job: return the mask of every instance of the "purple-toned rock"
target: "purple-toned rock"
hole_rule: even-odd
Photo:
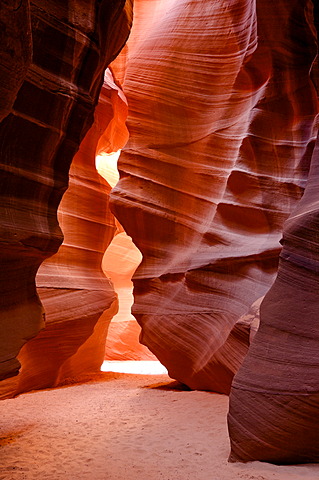
[[[319,461],[319,423],[317,413],[319,405],[319,322],[318,318],[319,302],[319,197],[318,193],[319,165],[319,142],[317,142],[307,187],[301,201],[285,224],[280,264],[277,278],[261,305],[261,324],[247,356],[233,383],[230,399],[230,409],[228,419],[231,442],[231,461],[259,460],[276,463],[303,463]]]
[[[128,124],[130,139],[119,160],[120,180],[111,194],[112,209],[143,255],[143,259],[134,276],[134,298],[133,313],[142,327],[141,340],[167,368],[170,376],[194,388],[228,393],[233,378],[247,352],[251,329],[236,323],[254,301],[265,294],[274,280],[277,269],[283,223],[303,193],[315,137],[313,125],[317,110],[316,91],[309,75],[317,50],[312,20],[311,1],[290,0],[229,2],[198,0],[158,1],[138,0],[135,5],[135,23],[125,54],[126,68],[124,88],[129,107]]]

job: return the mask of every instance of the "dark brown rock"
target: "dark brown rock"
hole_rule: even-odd
[[[8,27],[0,32],[3,40],[2,67],[8,70],[5,84],[11,84],[8,80],[12,76],[12,87],[8,95],[4,90],[3,120],[0,125],[1,174],[0,181],[1,200],[0,311],[1,334],[0,343],[0,379],[18,374],[19,364],[16,357],[22,345],[44,327],[44,312],[35,288],[35,275],[41,263],[57,251],[62,241],[62,234],[57,221],[57,207],[68,185],[68,177],[70,164],[93,120],[93,115],[102,83],[105,68],[116,56],[126,41],[129,32],[131,19],[131,2],[123,0],[111,1],[76,1],[72,3],[61,1],[36,1],[31,2],[30,11],[28,2],[12,2],[18,7],[16,12],[10,2],[1,2],[1,19]],[[31,21],[32,47],[32,62],[29,66],[31,43],[29,17]],[[9,44],[14,46],[10,54]]]

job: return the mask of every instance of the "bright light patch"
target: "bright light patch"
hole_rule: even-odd
[[[150,375],[160,375],[167,374],[167,369],[158,361],[104,361],[101,367],[101,371],[106,372],[113,372],[133,374]]]
[[[113,188],[119,180],[119,174],[117,168],[117,164],[119,156],[120,156],[121,150],[110,154],[102,154],[96,156],[96,168],[98,172],[109,184]]]

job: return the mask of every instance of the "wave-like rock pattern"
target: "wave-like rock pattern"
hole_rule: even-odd
[[[231,381],[246,353],[249,343],[249,326],[236,323],[254,301],[265,293],[273,281],[277,268],[282,226],[304,189],[315,138],[313,125],[317,110],[316,92],[309,74],[316,54],[316,40],[312,22],[312,2],[296,0],[257,1],[247,0],[229,2],[198,0],[164,0],[156,2],[157,14],[152,18],[147,1],[136,1],[136,22],[132,34],[137,44],[127,47],[124,91],[128,99],[130,139],[119,160],[120,180],[111,194],[111,208],[144,257],[134,276],[134,314],[142,327],[142,340],[168,369],[169,375],[194,388],[229,392]],[[141,34],[145,20],[147,24],[145,35]]]
[[[319,259],[318,222],[319,200],[318,189],[319,167],[319,142],[317,141],[308,183],[303,198],[285,224],[280,265],[277,278],[261,305],[261,321],[260,326],[249,352],[233,382],[228,419],[231,442],[231,461],[246,461],[259,460],[276,463],[303,463],[319,461],[319,424],[317,412],[319,407],[319,323],[318,319],[319,301]]]
[[[18,388],[22,391],[30,389],[30,385],[37,388],[55,385],[85,373],[99,371],[105,355],[105,342],[108,326],[118,307],[117,296],[110,280],[104,276],[101,266],[104,253],[111,241],[116,230],[115,221],[108,207],[110,187],[98,173],[95,167],[95,156],[98,143],[101,137],[112,123],[116,114],[116,96],[117,90],[108,85],[106,77],[94,115],[94,123],[82,142],[79,150],[72,162],[69,175],[69,186],[60,204],[58,211],[59,224],[64,234],[64,240],[57,254],[42,263],[36,278],[37,290],[46,312],[46,327],[32,341],[28,342],[19,356],[22,366]],[[108,137],[108,143],[112,145],[112,135]],[[45,350],[45,358],[40,361]]]
[[[22,345],[37,334],[44,325],[44,312],[36,291],[35,276],[40,264],[48,257],[56,252],[62,241],[62,234],[57,221],[57,207],[67,187],[70,163],[86,133],[92,124],[94,111],[103,81],[104,70],[120,51],[128,36],[131,22],[132,4],[130,0],[75,2],[35,1],[1,2],[1,22],[8,22],[8,28],[1,30],[1,49],[0,68],[8,68],[8,75],[13,81],[0,86],[0,97],[10,96],[1,104],[3,120],[0,125],[1,179],[1,205],[0,308],[1,337],[0,342],[0,379],[17,374],[20,365],[16,357]],[[48,302],[52,295],[43,294],[44,301]],[[18,81],[12,71],[22,76]],[[32,34],[32,49],[30,42],[30,30]],[[29,66],[31,51],[33,60]],[[83,286],[75,284],[75,290]],[[8,84],[12,91],[8,95]],[[18,37],[12,42],[12,36]]]

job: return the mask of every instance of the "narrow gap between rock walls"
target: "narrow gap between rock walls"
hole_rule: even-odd
[[[133,285],[131,278],[142,259],[142,255],[129,236],[125,232],[122,226],[116,220],[118,229],[104,255],[102,263],[102,269],[105,275],[111,279],[119,300],[119,311],[113,318],[110,324],[106,341],[106,348],[105,359],[100,371],[109,372],[116,372],[148,375],[153,374],[166,374],[167,370],[146,347],[139,343],[140,328],[130,311],[133,301]],[[113,188],[119,180],[117,165],[121,150],[108,154],[96,155],[96,167],[98,172],[109,184]]]

